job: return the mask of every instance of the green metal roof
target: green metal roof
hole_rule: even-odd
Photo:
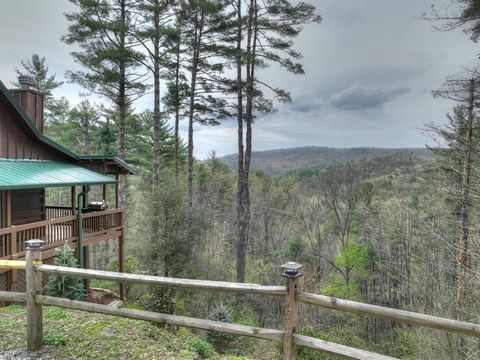
[[[77,165],[68,163],[36,160],[10,159],[0,158],[0,190],[32,189],[50,187],[59,187],[108,184],[115,183],[115,179],[94,172]]]

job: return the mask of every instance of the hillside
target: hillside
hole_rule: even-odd
[[[220,354],[216,352],[211,344],[206,341],[201,332],[193,333],[183,328],[161,327],[148,322],[64,309],[55,307],[44,307],[44,346],[34,353],[26,352],[26,307],[13,305],[6,307],[0,307],[0,360],[21,359],[105,359],[167,359],[190,360],[201,359],[224,360],[246,360],[260,357],[271,358],[271,348],[258,346],[263,343],[256,340],[255,356],[237,356],[233,354]]]
[[[365,159],[379,157],[383,157],[399,153],[404,154],[413,154],[420,158],[432,159],[432,152],[424,148],[372,148],[368,147],[352,148],[309,147],[294,148],[282,149],[254,152],[252,156],[252,170],[262,170],[271,174],[278,174],[297,169],[314,168],[323,167],[337,163],[343,163]],[[233,170],[236,169],[237,161],[237,154],[229,154],[220,159]]]

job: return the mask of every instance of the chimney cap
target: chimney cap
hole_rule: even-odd
[[[22,89],[31,89],[35,86],[35,82],[33,78],[29,76],[21,75],[19,76],[18,77],[18,82]]]

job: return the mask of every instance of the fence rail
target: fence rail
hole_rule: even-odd
[[[129,318],[169,324],[203,330],[215,331],[279,342],[283,344],[284,360],[295,360],[296,345],[341,356],[352,359],[373,360],[390,360],[394,358],[302,335],[296,333],[298,303],[304,303],[329,309],[370,316],[438,329],[473,336],[480,337],[480,325],[412,312],[302,292],[297,290],[297,278],[301,273],[285,272],[281,274],[287,278],[286,286],[267,286],[214,281],[183,279],[70,268],[41,264],[41,248],[34,248],[32,243],[31,248],[27,248],[27,261],[8,261],[0,262],[0,267],[23,266],[27,271],[27,293],[0,291],[0,301],[19,302],[27,302],[27,346],[29,350],[34,350],[41,346],[43,329],[42,324],[42,305],[47,305]],[[179,287],[215,291],[222,291],[271,296],[283,296],[285,300],[285,321],[283,330],[271,329],[152,312],[132,309],[119,309],[103,305],[52,297],[43,295],[41,281],[42,273],[85,278],[94,278],[125,283],[141,283],[169,287]]]

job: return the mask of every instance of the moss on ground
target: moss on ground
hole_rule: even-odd
[[[54,307],[44,307],[44,349],[41,354],[46,354],[55,359],[180,359],[220,359],[224,360],[257,359],[272,359],[272,354],[265,353],[247,356],[221,355],[214,351],[213,347],[203,337],[194,334],[188,330],[157,326],[148,322],[71,310]],[[13,305],[6,307],[0,308],[0,358],[3,351],[18,349],[24,349],[26,345],[26,324],[25,307]]]

